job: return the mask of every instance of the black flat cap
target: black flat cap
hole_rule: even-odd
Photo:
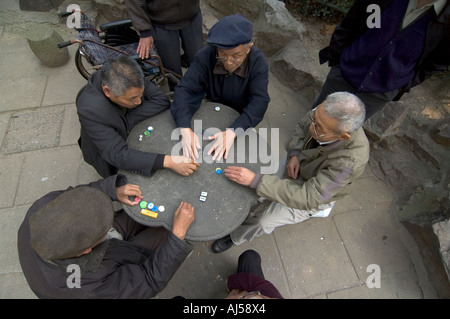
[[[233,15],[227,16],[218,21],[210,30],[207,39],[207,43],[210,45],[216,46],[222,49],[231,49],[238,46],[242,44],[246,44],[251,42],[253,34],[253,28],[251,22],[241,15]]]
[[[100,241],[112,226],[114,215],[114,211],[111,200],[108,195],[94,188],[86,186],[82,186],[66,191],[53,200],[42,207],[29,218],[31,244],[40,257],[46,260],[62,259],[75,257]]]

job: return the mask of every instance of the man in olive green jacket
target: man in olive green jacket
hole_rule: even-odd
[[[286,166],[286,172],[289,178],[281,178],[276,175],[261,175],[243,167],[229,167],[225,169],[225,174],[229,179],[242,185],[256,189],[256,193],[264,199],[257,206],[252,208],[249,216],[240,227],[227,236],[216,241],[212,248],[214,252],[218,253],[228,249],[234,244],[240,244],[263,234],[271,233],[275,227],[301,222],[311,217],[326,217],[333,208],[335,201],[349,194],[352,182],[363,173],[369,158],[369,143],[362,127],[365,116],[364,104],[355,95],[345,92],[338,92],[329,95],[325,101],[306,115],[297,125],[288,146],[288,162]]]

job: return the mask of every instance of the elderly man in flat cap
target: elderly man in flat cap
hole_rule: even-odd
[[[192,250],[192,246],[183,240],[186,232],[194,219],[194,208],[186,202],[182,202],[175,213],[172,232],[162,228],[149,228],[135,222],[122,210],[114,213],[112,199],[130,205],[138,203],[130,201],[129,197],[142,196],[139,186],[126,183],[125,177],[121,175],[114,175],[105,179],[87,185],[49,193],[34,203],[28,211],[18,233],[18,249],[20,263],[27,281],[34,293],[40,298],[151,298],[162,290]]]
[[[194,134],[190,127],[191,118],[199,108],[204,97],[218,103],[224,104],[238,111],[240,115],[226,131],[218,133],[209,138],[216,140],[209,151],[209,155],[214,151],[213,160],[226,158],[236,136],[235,129],[240,128],[244,131],[249,128],[254,127],[262,120],[267,109],[270,99],[268,93],[268,63],[262,51],[255,47],[252,42],[253,29],[250,21],[240,15],[232,15],[223,18],[212,27],[208,35],[207,41],[208,45],[200,50],[184,76],[175,88],[174,99],[170,109],[172,115],[181,131],[183,154],[197,159],[200,146],[198,136]]]

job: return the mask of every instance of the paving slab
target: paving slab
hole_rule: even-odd
[[[15,203],[17,205],[32,203],[49,192],[56,190],[63,190],[71,186],[76,186],[79,166],[81,162],[81,153],[78,146],[70,146],[45,151],[27,152],[25,162],[21,173],[20,180],[17,191],[17,195]]]
[[[77,113],[76,106],[73,102],[72,104],[61,106],[64,110],[63,119],[60,136],[59,142],[59,146],[71,145],[75,145],[78,143],[78,139],[80,134],[80,124],[79,119]]]
[[[61,72],[48,75],[48,80],[42,103],[43,106],[47,106],[54,105],[74,103],[74,102],[79,91],[87,82],[79,73],[72,68],[68,68],[64,69],[64,67],[60,70]],[[62,87],[65,89],[60,89]],[[70,61],[72,62],[72,58]]]
[[[2,235],[0,237],[0,260],[2,261],[0,274],[9,273],[20,273],[21,269],[18,257],[17,246],[17,232],[30,205],[25,205],[23,206],[17,206],[12,208],[0,209],[0,230]]]
[[[23,166],[24,160],[24,155],[18,155],[16,156],[0,157],[0,185],[7,185],[7,187],[3,187],[0,193],[0,208],[6,207],[10,207],[14,206],[15,197],[21,171]]]
[[[9,154],[56,147],[59,143],[60,133],[63,119],[64,109],[59,107],[52,107],[50,108],[41,108],[30,111],[26,111],[14,113],[11,117],[8,132],[4,140],[2,148],[2,154]]]
[[[14,37],[10,39],[5,39],[7,34],[6,31],[1,41],[0,50],[1,57],[0,62],[0,70],[1,74],[8,74],[8,80],[33,77],[39,75],[45,75],[43,70],[40,66],[40,62],[32,52],[28,44],[26,39]],[[15,87],[16,91],[20,88],[28,93],[28,87]]]
[[[40,106],[47,78],[44,76],[37,76],[33,77],[25,77],[18,79],[13,78],[7,81],[4,81],[0,87],[0,112],[10,111],[24,109],[34,108]]]
[[[0,287],[0,299],[35,299],[37,298],[28,285],[21,269],[18,257],[17,246],[17,231],[21,224],[30,205],[24,205],[11,208],[0,209]]]
[[[287,152],[287,143],[288,143],[297,123],[303,114],[304,114],[309,110],[313,100],[308,96],[306,96],[300,92],[296,92],[280,84],[277,78],[269,74],[269,87],[268,91],[272,101],[270,102],[264,118],[256,128],[262,128],[277,129],[279,133],[279,140],[272,142],[269,135],[268,142],[273,150],[276,146],[279,150],[280,158],[284,158]]]
[[[344,244],[352,260],[353,264],[360,279],[365,282],[368,275],[367,267],[372,264],[378,265],[381,269],[381,274],[394,273],[410,268],[411,262],[407,251],[397,236],[395,228],[392,225],[391,218],[388,211],[390,202],[385,205],[380,205],[379,207],[362,211],[350,212],[334,216],[334,220],[342,238]]]
[[[10,118],[10,114],[8,113],[2,113],[4,114],[0,114],[0,146],[2,145],[9,123]]]
[[[274,231],[274,235],[277,241],[280,254],[292,294],[292,298],[309,298],[332,291],[342,289],[348,286],[359,284],[359,280],[337,230],[331,218],[312,218],[299,224],[280,227]]]
[[[12,273],[0,274],[0,299],[37,299],[36,295],[32,291],[29,286],[22,272]]]
[[[193,242],[194,248],[193,252],[185,261],[164,290],[154,298],[159,299],[163,299],[172,298],[176,296],[182,296],[188,299],[220,299],[226,297],[228,293],[226,286],[226,279],[237,271],[238,256],[247,249],[252,249],[256,251],[261,255],[263,270],[266,279],[272,282],[280,292],[283,297],[290,298],[290,294],[284,273],[283,266],[277,252],[277,248],[274,236],[268,235],[257,239],[251,242],[236,246],[220,254],[216,254],[211,251],[211,246],[213,242]]]

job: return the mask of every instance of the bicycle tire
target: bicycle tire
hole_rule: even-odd
[[[86,80],[88,79],[90,75],[96,71],[94,67],[92,65],[88,60],[88,58],[81,53],[78,49],[75,54],[75,64],[78,71]]]

